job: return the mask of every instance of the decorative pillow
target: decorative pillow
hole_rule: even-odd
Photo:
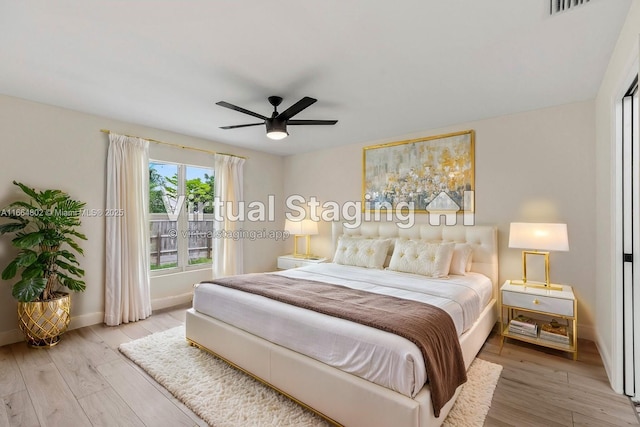
[[[449,274],[458,275],[464,275],[468,270],[469,265],[471,260],[473,249],[469,244],[459,243],[455,243],[454,249],[451,261],[450,267]]]
[[[448,276],[452,257],[455,245],[455,242],[440,243],[412,240],[400,240],[399,238],[396,242],[394,251],[390,262],[389,269],[392,270],[423,275],[436,278]]]
[[[339,264],[378,269],[382,269],[391,243],[390,239],[374,239],[345,236],[340,236],[334,257],[333,262]]]

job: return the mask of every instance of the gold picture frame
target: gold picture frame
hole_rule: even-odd
[[[407,208],[415,212],[459,213],[474,212],[475,138],[474,129],[459,132],[363,147],[363,174],[362,203],[365,211],[377,211],[385,209]]]

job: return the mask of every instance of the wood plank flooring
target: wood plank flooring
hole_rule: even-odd
[[[67,332],[58,346],[45,350],[30,349],[23,342],[0,348],[0,426],[49,426],[56,427],[97,426],[137,426],[144,427],[203,426],[207,425],[117,350],[119,344],[183,324],[186,306],[156,312],[144,321],[116,327],[97,325]],[[576,363],[562,353],[546,350],[509,340],[499,355],[499,337],[493,334],[481,350],[479,357],[500,364],[504,367],[485,426],[639,426],[633,407],[627,398],[616,394],[611,390],[599,356],[593,343],[580,341],[580,358]]]

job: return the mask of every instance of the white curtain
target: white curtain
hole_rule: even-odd
[[[148,140],[110,133],[107,166],[106,229],[106,259],[105,324],[112,326],[144,319],[151,315],[149,267],[149,248],[148,181],[149,177]]]
[[[216,215],[216,219],[222,219],[222,221],[214,221],[214,233],[212,246],[214,250],[213,259],[213,277],[221,277],[243,273],[243,259],[242,240],[234,232],[242,229],[242,220],[236,220],[238,212],[238,202],[243,201],[243,166],[246,159],[225,155],[215,155],[215,181]],[[231,211],[231,215],[226,214]]]

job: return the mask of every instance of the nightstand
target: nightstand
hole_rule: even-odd
[[[543,288],[514,284],[507,280],[500,289],[500,311],[501,351],[505,338],[510,338],[571,353],[574,360],[577,360],[577,302],[571,286],[561,285],[562,290],[547,290]],[[566,329],[568,337],[566,341],[557,335],[552,335],[542,332],[544,325],[549,325],[550,320],[555,320]],[[522,321],[537,325],[529,330],[525,327],[518,330],[517,317]],[[510,323],[515,319],[517,323]],[[535,329],[535,334],[530,330]]]
[[[285,255],[283,256],[279,256],[277,260],[277,268],[282,270],[294,268],[326,262],[328,258],[305,258],[295,257],[292,255]]]

